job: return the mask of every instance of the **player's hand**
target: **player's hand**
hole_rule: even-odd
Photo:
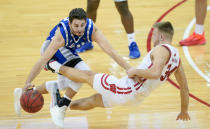
[[[24,93],[29,89],[35,87],[35,85],[33,85],[30,83],[26,83],[23,89],[23,93]]]
[[[129,78],[134,78],[135,76],[135,70],[137,69],[133,68],[129,68],[131,69],[127,70],[127,74]]]
[[[176,120],[181,120],[186,121],[190,120],[190,116],[189,116],[188,112],[180,112],[179,115],[178,115]]]

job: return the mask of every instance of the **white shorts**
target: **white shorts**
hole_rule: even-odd
[[[72,88],[74,91],[78,92],[79,88],[80,89],[82,85],[81,83],[78,83],[68,79],[68,78],[62,75],[58,74],[58,88],[61,90],[66,89],[68,87]],[[88,66],[84,61],[80,61],[74,68],[81,70],[90,70],[90,68]]]
[[[121,2],[126,1],[128,0],[113,0],[116,2]]]
[[[136,101],[141,102],[138,100],[143,100],[144,98],[145,97],[139,98],[137,100],[137,92],[140,88],[141,87],[140,83],[136,82],[135,82],[127,77],[126,77],[119,79],[111,75],[105,74],[96,74],[94,78],[93,87],[96,91],[102,95],[103,102],[105,107],[111,107],[117,105],[121,105],[136,104]]]

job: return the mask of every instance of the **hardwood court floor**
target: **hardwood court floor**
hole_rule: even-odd
[[[180,101],[179,90],[169,83],[167,83],[156,90],[141,104],[136,106],[116,107],[109,109],[104,109],[98,108],[88,111],[67,111],[65,122],[65,128],[98,129],[106,129],[110,128],[117,129],[210,129],[210,111],[208,105],[210,102],[210,84],[209,80],[210,70],[210,24],[210,14],[208,10],[205,22],[205,33],[207,41],[206,45],[189,47],[188,51],[184,48],[192,58],[191,63],[194,62],[200,71],[200,75],[195,70],[195,65],[193,68],[188,61],[189,57],[186,57],[182,47],[177,44],[182,38],[187,27],[194,17],[194,0],[189,0],[180,5],[162,19],[171,21],[175,30],[173,44],[179,49],[183,65],[187,76],[190,92],[196,97],[207,103],[206,105],[190,97],[189,113],[191,117],[191,121],[185,122],[175,120],[180,110]],[[50,96],[44,94],[45,104],[42,110],[35,114],[30,114],[23,112],[21,117],[17,117],[14,112],[13,105],[13,90],[17,87],[23,87],[26,77],[34,64],[40,58],[39,51],[42,44],[48,35],[49,31],[63,18],[68,16],[69,11],[73,8],[78,7],[86,8],[86,0],[57,0],[53,1],[47,0],[0,0],[0,22],[1,26],[0,33],[0,64],[1,68],[0,81],[0,100],[1,104],[0,109],[0,129],[57,129],[50,119],[49,108]],[[137,66],[147,53],[147,44],[148,34],[152,26],[157,19],[169,9],[180,1],[169,0],[129,0],[129,6],[134,18],[136,36],[136,40],[140,48],[142,55],[141,59],[132,60],[128,58],[127,38],[120,20],[119,14],[114,6],[113,0],[101,0],[98,12],[96,26],[100,28],[115,49],[133,66]],[[124,71],[94,43],[94,49],[90,51],[81,54],[82,59],[96,72],[104,72],[113,74],[119,77],[126,75]],[[49,72],[42,71],[39,76],[35,79],[34,84],[39,85],[48,80],[56,80],[56,75]],[[96,92],[91,89],[85,84],[74,99],[86,97]],[[191,34],[195,27],[194,26],[189,30]]]

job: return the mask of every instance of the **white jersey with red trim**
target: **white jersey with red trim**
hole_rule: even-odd
[[[105,74],[96,74],[94,78],[93,88],[97,91],[102,95],[103,101],[105,107],[110,107],[116,105],[121,105],[133,103],[136,104],[137,102],[141,102],[145,97],[149,95],[150,92],[159,86],[166,81],[171,74],[178,68],[180,62],[179,58],[179,54],[177,49],[168,44],[162,44],[163,47],[167,48],[170,54],[170,56],[164,67],[160,78],[155,80],[145,79],[140,83],[135,81],[131,79],[126,76],[120,79],[117,78],[111,75]],[[154,50],[151,50],[144,58],[140,65],[136,68],[141,69],[148,69],[152,66],[151,53]]]
[[[151,91],[159,86],[165,82],[168,78],[179,66],[180,61],[179,54],[178,50],[174,47],[168,44],[161,44],[161,46],[166,47],[164,48],[168,49],[170,56],[169,54],[169,58],[164,67],[162,71],[161,77],[158,79],[154,80],[148,79],[144,79],[143,84],[139,91],[137,92],[139,93],[143,92],[144,94],[144,95],[148,96]],[[151,67],[152,66],[151,53],[154,50],[151,50],[146,56],[141,63],[137,68],[138,69],[147,69]]]

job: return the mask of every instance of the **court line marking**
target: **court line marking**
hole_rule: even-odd
[[[202,72],[194,62],[192,59],[188,50],[188,47],[186,46],[181,47],[183,48],[184,54],[187,60],[193,69],[203,78],[209,83],[210,83],[210,78]],[[183,39],[187,38],[189,36],[190,32],[190,31],[195,23],[196,23],[196,19],[194,17],[187,27],[184,33]],[[210,10],[210,6],[208,6],[207,11]]]

